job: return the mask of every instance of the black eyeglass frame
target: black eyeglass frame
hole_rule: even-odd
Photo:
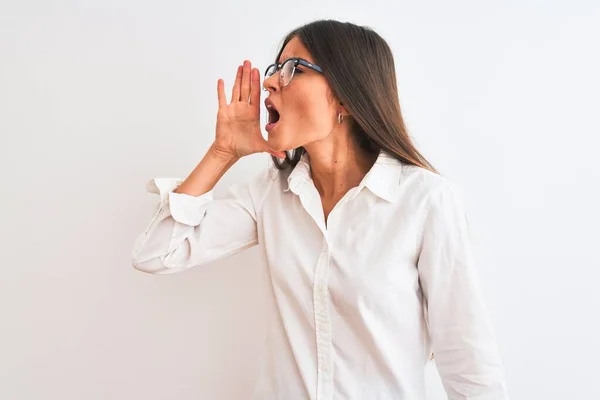
[[[265,71],[265,79],[280,71],[279,79],[282,80],[281,72],[285,64],[293,60],[293,66],[292,70],[291,75],[287,84],[280,87],[285,87],[289,85],[294,76],[296,68],[299,65],[306,67],[320,73],[324,73],[323,72],[322,68],[301,58],[294,57],[287,59],[281,63],[274,63],[268,66]],[[269,75],[267,75],[270,69],[275,66],[275,70]]]

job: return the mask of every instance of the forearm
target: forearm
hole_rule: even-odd
[[[213,189],[216,184],[229,169],[240,158],[233,158],[219,154],[212,145],[203,158],[190,174],[174,192],[188,195],[197,196],[204,194]]]

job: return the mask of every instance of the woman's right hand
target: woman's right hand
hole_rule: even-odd
[[[232,159],[237,159],[250,154],[261,152],[267,152],[277,157],[284,158],[286,153],[272,151],[268,146],[267,142],[262,135],[260,125],[260,74],[257,68],[252,68],[251,62],[246,60],[238,68],[232,92],[231,102],[227,104],[224,88],[224,81],[219,78],[217,86],[219,108],[217,113],[216,136],[212,149],[221,156]]]

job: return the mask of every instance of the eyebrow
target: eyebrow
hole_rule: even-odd
[[[313,62],[303,57],[297,56],[292,56],[294,55],[286,57],[281,57],[277,60],[277,64],[281,64],[282,60],[285,61],[291,58],[298,58],[306,61],[312,64],[314,64]]]

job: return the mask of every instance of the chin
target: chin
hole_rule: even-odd
[[[285,144],[280,142],[279,140],[275,138],[269,137],[267,141],[269,148],[270,148],[275,151],[284,151],[288,150],[285,145]]]
[[[298,147],[303,145],[301,143],[297,143],[297,137],[295,138],[296,140],[286,140],[285,131],[281,130],[280,126],[276,131],[272,131],[267,140],[268,145],[272,150],[284,152],[293,150]],[[287,138],[289,139],[294,139],[293,138]]]

